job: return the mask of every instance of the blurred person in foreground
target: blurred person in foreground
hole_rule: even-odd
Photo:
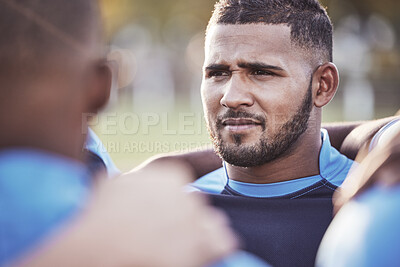
[[[190,176],[185,166],[159,165],[155,168],[110,181],[95,183],[83,161],[82,148],[85,138],[82,130],[87,127],[81,113],[95,112],[107,102],[109,94],[111,75],[102,50],[100,21],[97,2],[89,0],[0,0],[0,84],[0,243],[0,265],[46,266],[202,266],[223,257],[234,249],[236,242],[223,215],[206,205],[204,200],[198,195],[186,195],[181,192],[185,177]]]
[[[317,266],[324,267],[334,266],[339,267],[400,266],[400,245],[400,164],[400,120],[396,119],[389,123],[378,132],[367,146],[370,152],[360,151],[359,156],[364,158],[361,163],[349,176],[341,189],[336,194],[335,209],[339,210],[327,231],[320,246],[317,259]]]

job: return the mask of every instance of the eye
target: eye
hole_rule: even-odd
[[[206,73],[206,77],[209,78],[221,78],[229,76],[231,74],[227,71],[210,71]]]
[[[257,69],[258,70],[254,70],[250,73],[253,75],[260,76],[275,76],[276,74],[272,72],[267,70],[263,70]]]

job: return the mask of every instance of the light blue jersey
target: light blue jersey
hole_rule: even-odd
[[[317,258],[317,266],[322,267],[387,267],[400,266],[400,185],[393,188],[374,187],[344,206],[337,215],[326,233],[320,247]]]
[[[88,129],[87,139],[86,141],[85,148],[98,156],[103,162],[104,163],[107,170],[108,177],[112,178],[120,175],[121,171],[117,168],[103,144],[99,138],[94,132],[94,131],[89,128]]]
[[[209,266],[210,267],[273,267],[254,255],[250,253],[243,251],[238,251],[233,254],[232,255],[227,257],[219,262],[213,265]]]
[[[88,198],[90,189],[90,178],[87,168],[80,163],[61,156],[37,150],[19,150],[6,150],[0,151],[0,267],[32,250],[61,225],[78,213]]]

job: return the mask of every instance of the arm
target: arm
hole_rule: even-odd
[[[193,178],[197,179],[210,172],[222,167],[222,161],[220,157],[211,149],[205,149],[196,151],[184,153],[179,153],[161,154],[150,158],[142,164],[133,170],[138,170],[146,168],[152,168],[156,164],[166,162],[176,163],[183,164],[192,170]]]
[[[356,128],[363,124],[363,122],[359,121],[355,121],[357,122],[344,122],[324,123],[322,124],[322,128],[324,128],[328,131],[331,143],[332,146],[338,150],[340,150],[341,147],[345,139],[349,134],[351,132]]]
[[[381,119],[372,121],[365,122],[361,124],[349,133],[344,140],[340,148],[340,152],[350,158],[355,159],[358,152],[364,155],[368,152],[369,143],[375,134],[386,124],[392,120],[399,117],[389,117]]]
[[[82,266],[86,267],[95,266],[182,266],[203,266],[221,258],[232,252],[236,245],[236,241],[228,226],[227,220],[223,214],[213,208],[207,206],[203,196],[196,194],[187,194],[182,191],[182,186],[186,183],[184,177],[190,176],[184,167],[159,164],[155,169],[132,173],[126,176],[102,182],[96,189],[90,202],[85,210],[72,222],[67,223],[58,235],[50,237],[30,255],[14,266]]]
[[[346,203],[351,199],[376,185],[383,185],[388,187],[399,184],[400,180],[400,121],[397,121],[384,129],[376,145],[370,153],[365,152],[361,153],[363,157],[361,163],[350,175],[346,180],[342,188],[337,192],[337,196],[334,209],[339,210],[342,205]],[[357,155],[357,159],[361,156]]]

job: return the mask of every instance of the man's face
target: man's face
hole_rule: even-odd
[[[307,128],[312,106],[312,98],[311,85],[312,70],[307,55],[303,50],[292,45],[290,38],[290,27],[282,25],[248,24],[250,25],[217,25],[210,28],[206,39],[204,71],[201,91],[207,124],[216,150],[224,160],[233,165],[244,167],[260,166],[288,153],[295,142]]]

